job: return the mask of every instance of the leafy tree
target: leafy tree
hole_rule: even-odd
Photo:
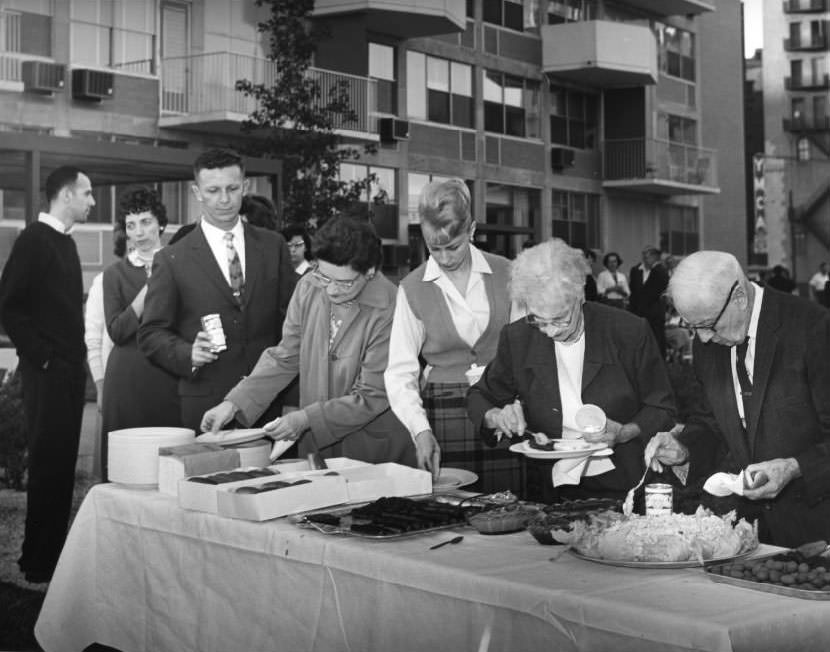
[[[244,131],[257,134],[257,138],[245,145],[246,152],[254,155],[278,158],[283,161],[284,219],[289,222],[323,221],[334,213],[352,208],[369,183],[369,179],[358,182],[346,182],[339,179],[340,162],[359,159],[362,153],[372,151],[372,145],[361,148],[344,145],[343,138],[334,132],[334,127],[346,127],[357,122],[357,116],[350,106],[347,81],[341,81],[323,98],[318,74],[309,69],[317,43],[331,34],[310,19],[314,4],[313,0],[254,0],[258,6],[268,6],[271,14],[267,21],[258,23],[258,30],[269,37],[269,59],[275,63],[279,74],[272,84],[254,83],[248,79],[236,82],[236,89],[256,99],[259,106],[243,124]]]

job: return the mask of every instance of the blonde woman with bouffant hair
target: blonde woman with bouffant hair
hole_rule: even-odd
[[[510,262],[505,258],[480,251],[472,242],[475,229],[470,192],[462,178],[429,183],[418,198],[422,237],[431,256],[400,283],[390,341],[390,354],[385,380],[391,408],[407,428],[415,443],[419,467],[431,470],[437,481],[441,464],[471,471],[479,478],[472,489],[490,492],[511,489],[518,493],[522,488],[521,467],[516,456],[506,451],[486,449],[466,416],[464,401],[470,382],[495,355],[499,332],[510,320],[511,308],[507,288]],[[422,371],[421,360],[427,362]]]

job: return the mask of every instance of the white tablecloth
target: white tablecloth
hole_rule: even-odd
[[[557,562],[548,561],[557,547],[541,546],[527,533],[487,537],[467,528],[385,542],[326,535],[300,529],[284,520],[261,523],[237,521],[180,509],[174,499],[156,493],[100,484],[91,490],[76,517],[34,632],[46,652],[79,651],[95,640],[127,652],[300,651],[365,652],[375,650],[431,652],[473,650],[539,651],[544,650],[629,650],[798,651],[830,649],[830,602],[800,600],[713,583],[698,569],[652,570],[617,568],[580,560],[566,554]],[[464,542],[430,551],[429,546],[457,534],[464,534]]]

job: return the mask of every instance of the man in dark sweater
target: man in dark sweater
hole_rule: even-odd
[[[49,213],[40,213],[37,221],[29,224],[17,238],[0,279],[0,321],[17,349],[23,389],[23,402],[28,440],[27,512],[22,554],[17,564],[29,582],[48,582],[58,561],[68,528],[82,418],[85,384],[85,358],[82,274],[76,243],[67,233],[76,221],[84,221],[95,203],[89,178],[77,168],[66,166],[54,170],[45,181]]]

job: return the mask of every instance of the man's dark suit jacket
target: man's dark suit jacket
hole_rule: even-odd
[[[279,342],[287,306],[295,284],[295,276],[286,242],[280,234],[245,224],[245,283],[240,305],[235,299],[200,227],[175,244],[161,249],[155,258],[138,335],[140,348],[153,362],[179,377],[178,389],[181,400],[183,425],[198,431],[203,412],[222,401],[229,390],[253,368],[263,350]],[[218,354],[218,359],[193,371],[191,357],[192,344],[202,327],[200,317],[216,313],[220,315],[227,342],[227,350]]]
[[[617,467],[613,471],[597,476],[583,478],[580,487],[587,493],[621,497],[639,481],[644,469],[644,445],[657,431],[670,429],[674,423],[675,404],[665,365],[660,356],[651,331],[645,321],[626,312],[593,302],[583,304],[586,340],[582,384],[582,402],[599,405],[609,418],[623,424],[635,421],[641,428],[641,437],[616,446],[612,459]],[[517,398],[521,399],[528,429],[556,437],[562,433],[562,418],[554,341],[524,320],[517,320],[502,330],[496,356],[486,369],[480,381],[469,390],[467,401],[467,411],[476,429],[492,445],[495,440],[483,423],[484,414],[492,407],[502,407]]]
[[[706,400],[689,419],[680,439],[690,448],[691,471],[699,465],[708,472],[718,470],[736,472],[751,463],[780,458],[795,457],[804,476],[794,480],[773,500],[759,502],[740,499],[741,507],[751,517],[760,516],[769,533],[769,543],[792,546],[818,539],[830,539],[830,316],[824,308],[798,297],[773,291],[764,291],[755,346],[753,385],[746,435],[740,422],[731,373],[730,347],[694,341],[693,357],[695,373],[703,386]]]
[[[645,318],[649,323],[656,337],[661,353],[665,355],[665,308],[662,298],[668,284],[668,273],[663,263],[656,263],[651,269],[647,280],[643,283],[643,271],[639,264],[632,267],[630,273],[630,288],[629,309],[635,314]]]

